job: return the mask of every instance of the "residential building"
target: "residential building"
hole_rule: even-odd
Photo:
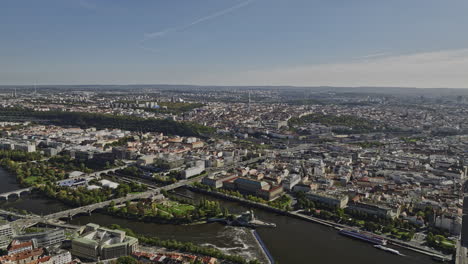
[[[376,216],[376,217],[392,219],[399,216],[400,211],[400,207],[394,210],[392,208],[382,205],[373,204],[361,202],[349,202],[345,210],[350,213],[353,214],[366,214],[372,216]]]
[[[13,231],[10,225],[11,224],[5,224],[0,226],[0,249],[2,249],[7,248],[7,247],[9,244],[13,235]]]
[[[33,242],[31,241],[25,241],[13,240],[10,244],[7,249],[8,253],[8,255],[11,255],[26,251],[32,250],[34,247]]]
[[[306,194],[307,198],[313,201],[329,207],[336,208],[344,208],[347,204],[349,199],[347,195],[345,195],[338,193],[313,192],[310,192]]]
[[[437,216],[435,220],[435,226],[442,229],[449,231],[451,234],[455,235],[459,235],[461,231],[462,221],[461,217],[460,216],[452,215],[440,215],[442,216]]]
[[[4,256],[0,256],[0,264],[27,264],[40,259],[43,255],[44,257],[44,249],[40,248],[36,248],[38,249],[33,249],[22,251],[17,253],[9,254]]]
[[[232,174],[230,175],[210,175],[202,179],[202,183],[206,185],[210,186],[214,188],[219,188],[223,187],[223,182],[226,181],[231,180],[239,176]]]
[[[32,241],[34,245],[34,248],[43,247],[47,247],[60,244],[66,239],[65,237],[65,233],[63,229],[52,229],[54,230],[49,230],[41,232],[24,234],[22,235],[15,236],[15,240],[20,241]]]
[[[183,171],[182,172],[181,174],[182,178],[186,179],[202,173],[205,169],[205,162],[203,161],[196,161],[195,164],[195,166],[189,168]]]
[[[72,257],[70,252],[65,250],[62,250],[56,253],[51,256],[52,264],[67,264],[71,262],[72,261]]]

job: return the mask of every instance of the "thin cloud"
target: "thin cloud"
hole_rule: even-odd
[[[374,53],[358,57],[354,58],[357,59],[371,59],[381,57],[388,56],[391,54],[387,52],[376,52],[378,53]]]
[[[250,5],[254,0],[248,0],[242,2],[238,4],[211,14],[197,19],[187,24],[175,27],[168,28],[160,31],[149,33],[144,34],[144,38],[143,42],[150,39],[158,38],[163,37],[170,33],[180,32],[196,25],[204,22],[210,20],[226,15],[246,6]]]
[[[233,72],[225,76],[214,74],[212,79],[195,80],[196,83],[209,84],[250,85],[284,85],[307,86],[384,86],[436,88],[468,88],[468,49],[458,49],[429,52],[417,53],[403,55],[373,58],[366,60],[327,64],[304,65],[293,67],[287,67],[271,69],[261,69],[249,71]],[[209,76],[199,76],[205,78]]]

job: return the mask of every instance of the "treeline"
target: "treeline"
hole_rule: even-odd
[[[436,249],[440,250],[445,253],[448,254],[453,254],[455,251],[455,243],[444,236],[439,234],[434,234],[431,232],[429,232],[425,239],[427,245]]]
[[[106,162],[102,162],[98,160],[94,159],[84,159],[72,158],[67,155],[58,155],[50,158],[46,163],[51,167],[58,168],[62,169],[66,171],[79,171],[87,173],[90,173],[94,171],[99,171],[112,168],[116,166],[116,163]]]
[[[23,186],[31,186],[35,185],[55,182],[66,178],[66,173],[72,171],[80,171],[86,173],[90,173],[94,171],[103,170],[116,165],[108,162],[104,163],[93,160],[85,160],[73,159],[66,155],[59,155],[52,157],[48,160],[36,160],[42,157],[36,153],[30,153],[14,154],[16,151],[4,151],[5,155],[4,157],[0,159],[0,166],[6,169],[15,175],[18,183]]]
[[[0,159],[8,159],[13,161],[24,162],[28,161],[39,160],[43,158],[42,154],[38,152],[28,152],[16,150],[0,150]]]
[[[113,147],[123,146],[127,144],[127,142],[133,142],[134,138],[129,136],[118,139],[118,140],[111,143],[106,144],[104,148]]]
[[[18,183],[22,186],[32,186],[38,184],[42,184],[50,182],[56,182],[57,180],[61,180],[65,178],[65,171],[62,169],[53,168],[47,165],[43,162],[29,162],[31,161],[21,163],[5,158],[0,160],[0,166],[6,169],[10,172],[14,174]]]
[[[214,129],[200,124],[189,122],[178,122],[166,119],[156,119],[152,118],[148,119],[132,116],[112,115],[110,114],[75,112],[49,111],[43,112],[34,111],[18,108],[12,109],[0,109],[0,116],[7,117],[28,117],[43,120],[47,120],[53,124],[61,126],[78,126],[82,128],[96,127],[98,129],[103,129],[107,128],[116,129],[120,129],[132,131],[153,132],[161,132],[165,134],[185,136],[196,136],[214,133]]]
[[[190,242],[182,242],[174,240],[163,240],[157,237],[151,237],[137,234],[130,229],[120,227],[119,225],[113,224],[108,228],[115,229],[125,231],[127,235],[132,236],[138,238],[139,242],[146,245],[162,247],[175,250],[179,250],[185,252],[209,256],[239,264],[260,264],[259,260],[254,260],[250,261],[246,260],[242,257],[237,255],[229,255],[224,253],[218,249],[196,245]]]
[[[116,189],[105,188],[105,187],[99,189],[89,190],[85,187],[70,188],[66,187],[61,187],[54,184],[49,184],[38,186],[38,190],[43,194],[49,198],[56,199],[68,205],[78,207],[97,203],[109,200],[110,199],[124,197],[129,193],[134,192],[141,192],[147,189],[145,186],[138,184],[132,184],[120,183]]]
[[[177,224],[188,224],[207,220],[208,218],[217,217],[229,217],[230,215],[229,211],[225,208],[221,208],[219,202],[215,201],[202,200],[197,203],[196,202],[183,199],[175,199],[173,196],[172,200],[179,200],[176,202],[168,200],[160,202],[146,202],[141,201],[134,203],[127,202],[123,207],[117,207],[112,203],[106,208],[106,212],[111,215],[129,219],[135,219],[140,221]]]
[[[280,197],[272,201],[267,201],[264,199],[257,196],[243,194],[238,191],[230,190],[219,188],[217,189],[207,185],[197,182],[192,184],[193,187],[213,192],[216,192],[231,196],[248,200],[254,202],[263,204],[282,210],[287,211],[291,210],[292,199],[288,195],[284,195],[284,194]]]

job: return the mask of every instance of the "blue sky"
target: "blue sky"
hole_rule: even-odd
[[[143,83],[240,85],[300,85],[441,87],[468,88],[468,1],[462,0],[200,0],[1,0],[0,5],[0,84],[120,84]]]

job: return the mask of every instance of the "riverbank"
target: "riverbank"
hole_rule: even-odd
[[[183,226],[192,226],[204,224],[210,223],[207,219],[194,221],[195,222],[179,223],[175,223],[172,221],[168,220],[164,220],[156,218],[143,217],[139,217],[135,215],[123,215],[108,211],[106,208],[102,208],[104,209],[100,209],[96,210],[96,211],[109,216],[118,218],[122,219],[135,221],[147,223],[155,223],[163,225],[171,225],[175,224]]]
[[[108,227],[114,229],[125,231],[129,235],[137,238],[141,244],[149,246],[155,246],[189,253],[194,254],[213,257],[219,259],[227,261],[232,263],[245,264],[260,264],[259,260],[248,260],[238,255],[225,254],[221,250],[214,248],[202,246],[197,245],[191,242],[186,242],[178,241],[173,239],[169,240],[160,239],[159,237],[151,237],[146,235],[140,234],[128,228],[124,228],[116,224],[113,224]]]
[[[226,194],[203,189],[192,186],[187,186],[183,187],[192,191],[210,195],[231,201],[239,202],[252,207],[261,209],[287,216],[292,217],[306,221],[311,222],[330,227],[337,229],[348,228],[356,228],[353,227],[314,217],[305,215],[298,212],[291,212],[278,209],[265,204],[259,203],[242,198],[228,195]],[[384,235],[380,235],[385,237],[389,244],[400,247],[432,257],[447,260],[453,259],[451,255],[445,255],[440,253],[440,252],[429,250],[425,248],[402,241],[397,240]]]
[[[371,264],[377,263],[382,264],[436,264],[437,262],[427,255],[404,249],[400,250],[406,257],[394,255],[377,249],[366,243],[358,243],[339,234],[325,225],[313,225],[299,218],[286,216],[262,209],[255,209],[255,214],[259,219],[276,223],[277,228],[260,228],[256,230],[274,258],[280,263],[296,264],[309,263]],[[89,223],[96,223],[104,226],[115,223],[147,235],[159,237],[163,239],[191,242],[200,245],[217,248],[228,254],[240,255],[247,259],[262,259],[263,256],[249,229],[221,225],[216,223],[196,225],[177,225],[142,222],[109,216],[96,211],[89,215],[77,215],[68,223],[80,226]],[[20,198],[0,202],[0,208],[14,208],[23,209],[36,214],[45,215],[59,211],[69,209],[69,207],[55,200],[30,194]],[[217,200],[224,207],[234,214],[240,214],[252,208],[252,206],[235,201],[230,201],[223,198],[216,198],[211,195],[193,192],[186,189],[178,188],[175,193],[196,202],[203,200]],[[6,171],[0,169],[0,191],[5,192],[20,189],[13,175]]]

